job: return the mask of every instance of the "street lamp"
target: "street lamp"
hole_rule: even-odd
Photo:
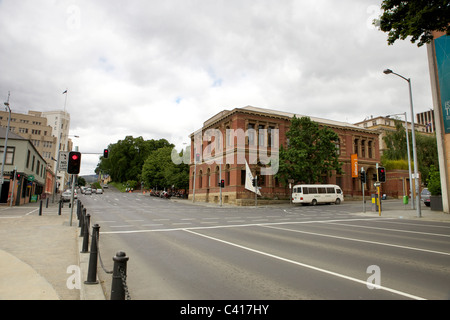
[[[4,103],[9,112],[8,121],[7,127],[5,135],[5,142],[3,155],[3,159],[1,167],[0,176],[0,195],[1,197],[2,188],[4,177],[4,166],[6,158],[7,149],[8,135],[10,129],[11,111],[9,104],[9,101],[10,93],[8,93],[8,101]]]
[[[421,218],[420,192],[419,194],[419,178],[418,169],[417,152],[415,134],[414,118],[413,101],[412,96],[411,79],[403,76],[394,72],[390,68],[383,71],[384,74],[393,74],[403,79],[408,82],[409,90],[410,105],[411,115],[411,127],[412,133],[413,153],[414,169],[415,183],[416,199],[417,217]]]
[[[407,148],[408,163],[409,177],[410,182],[411,202],[411,209],[415,210],[414,205],[414,198],[412,194],[413,187],[412,186],[412,180],[411,165],[410,156],[409,137],[408,130],[407,117],[407,113],[405,112],[403,113],[389,115],[387,116],[388,118],[395,115],[404,115],[405,119],[406,138]]]

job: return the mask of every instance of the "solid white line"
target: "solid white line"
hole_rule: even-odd
[[[273,225],[299,224],[308,224],[313,223],[326,222],[323,220],[315,220],[313,221],[296,221],[280,222],[258,223],[246,224],[224,225],[205,227],[178,228],[159,229],[129,230],[125,231],[121,231],[99,232],[102,234],[128,234],[139,233],[162,232],[167,232],[185,230],[189,229],[190,230],[215,229],[225,228],[248,227],[258,226]],[[327,220],[328,222],[339,221],[354,221],[378,219],[385,219],[383,220],[396,219],[394,218],[354,218],[350,219]],[[156,222],[157,221],[168,220],[170,219],[156,219],[152,220]]]
[[[424,249],[413,247],[398,245],[380,242],[365,240],[358,239],[331,235],[303,231],[284,228],[271,226],[260,226],[262,227],[269,228],[286,231],[307,234],[312,235],[332,238],[351,241],[366,243],[380,245],[393,247],[412,250],[438,254],[445,255],[450,255],[450,253],[431,250]]]
[[[346,224],[334,222],[323,222],[321,223],[329,224],[345,226],[349,226],[357,228],[363,228],[381,230],[386,231],[390,231],[408,233],[437,236],[444,237],[450,237],[450,235],[432,233],[413,231],[397,229],[384,228],[376,227],[365,226]]]
[[[255,253],[286,262],[317,271],[331,275],[337,277],[352,281],[360,284],[367,285],[367,281],[360,280],[355,278],[338,273],[317,267],[299,262],[278,256],[247,247],[241,245],[209,236],[198,233],[191,230],[184,229],[184,231],[189,233],[203,237],[212,240],[216,241],[232,246],[239,248]],[[397,290],[390,288],[378,285],[374,286],[375,288],[386,291],[403,296],[409,298],[417,300],[425,300],[424,298],[410,294]]]

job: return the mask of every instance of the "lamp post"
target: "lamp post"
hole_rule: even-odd
[[[10,93],[8,93],[8,100],[4,104],[8,110],[9,111],[8,122],[6,131],[5,136],[5,143],[4,147],[3,158],[1,166],[0,177],[1,181],[0,182],[0,197],[1,197],[3,181],[4,179],[4,166],[6,158],[7,149],[8,135],[10,129],[11,111],[9,104]]]
[[[409,178],[410,182],[411,202],[411,209],[415,210],[414,205],[414,198],[412,194],[413,189],[412,182],[412,175],[411,168],[410,153],[409,140],[408,129],[407,118],[407,114],[405,111],[404,113],[394,114],[386,116],[389,117],[395,115],[404,115],[405,117],[405,122],[406,136],[407,150],[408,162]]]
[[[383,70],[384,74],[393,74],[403,79],[408,82],[409,90],[410,105],[411,113],[411,127],[412,133],[413,155],[414,167],[415,185],[416,199],[417,217],[421,218],[421,211],[419,187],[419,181],[417,153],[415,134],[414,118],[413,101],[412,96],[411,79],[403,76],[394,72],[390,69]]]

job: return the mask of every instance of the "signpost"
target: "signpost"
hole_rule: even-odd
[[[60,151],[59,156],[58,170],[63,171],[67,171],[68,165],[69,152]]]

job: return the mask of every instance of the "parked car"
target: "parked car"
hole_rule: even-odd
[[[62,194],[61,197],[61,198],[63,202],[70,201],[71,199],[72,194],[72,190],[70,189],[65,190]],[[74,194],[74,199],[77,199],[77,192],[75,189]]]
[[[431,192],[427,189],[429,188],[424,188],[421,193],[421,200],[425,205],[429,207],[430,206]]]
[[[96,194],[103,194],[103,189],[99,188],[100,189],[96,189]]]
[[[92,193],[92,192],[91,188],[86,188],[84,192],[85,195],[91,195]]]

